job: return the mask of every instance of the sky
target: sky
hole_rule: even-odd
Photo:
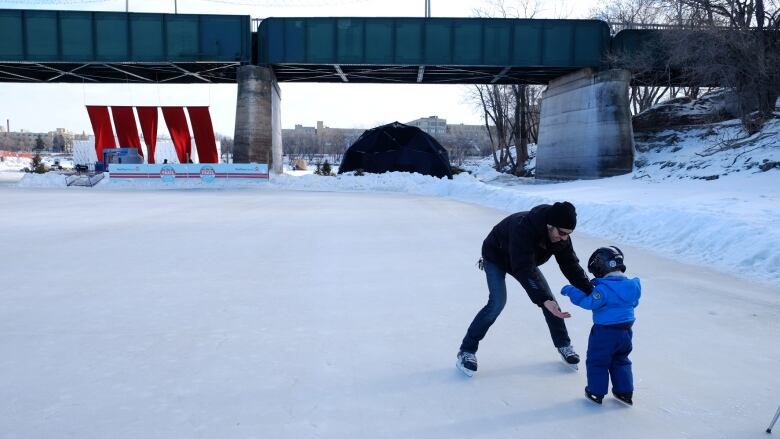
[[[234,131],[236,85],[93,85],[69,84],[16,84],[0,83],[0,120],[4,127],[9,120],[11,129],[44,132],[59,127],[90,133],[92,129],[84,105],[210,105],[216,132],[232,136]],[[367,128],[394,121],[405,122],[434,115],[447,119],[448,123],[483,124],[481,113],[468,96],[468,85],[299,84],[282,83],[282,128],[292,128],[297,124],[314,127],[320,119],[326,126],[344,128]],[[293,16],[424,16],[424,0],[186,0],[39,0],[17,1],[0,0],[0,8],[119,11],[142,12],[174,13],[174,7],[181,13],[247,14],[255,18]],[[475,17],[475,11],[495,11],[494,2],[487,0],[431,0],[432,17]],[[540,1],[535,18],[587,18],[587,12],[598,2],[568,0]],[[523,16],[520,7],[524,1],[505,1],[510,16]]]
[[[217,190],[165,190],[158,184],[145,187],[106,182],[94,188],[0,186],[0,264],[4,271],[0,291],[0,423],[5,437],[86,438],[312,438],[626,438],[761,438],[779,403],[777,388],[780,365],[780,260],[780,171],[734,173],[714,181],[620,177],[558,184],[523,184],[523,180],[477,169],[476,176],[461,174],[450,180],[405,173],[337,177],[281,175],[255,187]],[[585,400],[586,371],[566,368],[554,349],[539,309],[532,305],[518,283],[508,276],[508,303],[478,350],[479,371],[470,379],[455,369],[455,354],[470,321],[487,300],[484,274],[475,267],[482,241],[493,225],[510,213],[564,198],[578,206],[578,225],[571,239],[581,261],[599,246],[617,245],[624,253],[629,276],[640,277],[643,289],[633,329],[634,407],[624,407],[608,394],[602,407]],[[557,294],[566,282],[553,260],[540,267],[564,311],[573,313],[567,324],[574,348],[585,357],[592,315]]]

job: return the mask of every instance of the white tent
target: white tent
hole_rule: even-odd
[[[97,154],[96,154],[94,137],[90,137],[90,140],[76,140],[73,144],[73,161],[75,165],[92,165],[98,161]]]
[[[172,140],[158,140],[155,149],[155,163],[160,164],[165,163],[166,159],[168,164],[179,163],[178,157],[174,146]]]

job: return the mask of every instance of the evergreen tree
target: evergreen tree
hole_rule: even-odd
[[[328,161],[327,158],[322,165],[321,170],[321,175],[328,176],[332,175],[331,174],[331,166]]]
[[[25,172],[42,174],[47,172],[46,166],[43,162],[42,158],[38,152],[33,156],[30,168],[24,168]]]
[[[45,147],[44,141],[43,140],[41,136],[40,135],[36,137],[35,144],[33,150],[40,151],[44,149]]]

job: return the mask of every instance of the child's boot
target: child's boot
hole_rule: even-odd
[[[613,388],[612,392],[613,396],[620,401],[630,406],[634,404],[633,403],[632,399],[633,393],[631,392],[624,392],[626,393],[616,392]]]
[[[603,399],[603,395],[601,396],[596,395],[592,394],[588,388],[587,386],[585,389],[585,394],[588,399],[593,402],[598,404],[602,404]]]

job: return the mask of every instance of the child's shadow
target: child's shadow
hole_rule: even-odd
[[[453,423],[449,421],[445,424],[431,425],[416,429],[410,435],[416,437],[466,437],[470,436],[487,437],[500,434],[508,430],[525,429],[536,424],[548,424],[560,418],[563,412],[567,419],[601,416],[606,412],[610,412],[625,408],[620,404],[613,401],[604,401],[603,407],[587,400],[583,394],[582,398],[572,398],[549,405],[497,415],[489,415],[461,420]]]

